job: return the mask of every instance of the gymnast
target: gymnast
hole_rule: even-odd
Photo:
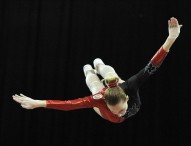
[[[139,94],[139,89],[144,82],[153,74],[156,72],[163,62],[175,41],[179,36],[182,25],[179,25],[178,21],[175,17],[171,17],[168,21],[168,30],[169,34],[162,46],[158,49],[147,65],[137,73],[128,79],[126,80],[122,80],[115,71],[113,67],[104,63],[102,59],[98,58],[94,59],[93,64],[94,68],[89,64],[84,65],[83,69],[85,76],[85,80],[88,87],[92,94],[93,95],[86,96],[82,98],[78,98],[71,100],[39,100],[31,98],[22,94],[16,94],[12,96],[14,101],[20,104],[23,108],[27,109],[31,109],[38,108],[42,107],[51,109],[67,111],[80,109],[85,108],[93,108],[96,113],[104,119],[109,121],[113,123],[120,123],[124,121],[128,118],[134,115],[139,111],[141,106],[141,102]],[[102,77],[102,79],[99,78]]]

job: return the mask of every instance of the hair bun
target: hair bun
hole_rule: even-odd
[[[113,88],[111,87],[116,87],[118,85],[119,79],[118,77],[110,77],[105,79],[105,83],[108,87]]]

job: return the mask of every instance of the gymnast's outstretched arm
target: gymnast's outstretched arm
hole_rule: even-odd
[[[81,98],[77,98],[72,100],[36,100],[22,94],[18,95],[16,94],[12,96],[14,101],[15,101],[20,104],[23,108],[28,109],[40,108],[41,107],[53,109],[60,110],[68,111],[71,110],[87,108],[91,108],[96,107],[99,101],[100,100],[96,100],[91,96],[86,96]]]
[[[180,28],[181,30],[182,25],[179,25],[178,21],[176,18],[172,17],[168,20],[168,30],[169,34],[165,41],[160,48],[155,54],[146,66],[136,74],[127,80],[126,82],[122,83],[121,87],[122,86],[129,86],[130,88],[136,88],[136,89],[146,81],[150,76],[151,75],[155,73],[161,65],[166,57],[172,46],[178,37],[180,33]],[[132,84],[133,86],[134,87],[130,87]]]

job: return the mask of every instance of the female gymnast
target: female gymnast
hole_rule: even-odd
[[[98,114],[104,119],[114,123],[120,123],[124,121],[128,118],[134,115],[139,111],[141,104],[139,93],[139,88],[152,74],[156,72],[163,62],[167,55],[171,47],[180,34],[180,30],[183,25],[179,25],[178,20],[172,16],[168,21],[168,28],[169,34],[163,45],[161,47],[155,54],[146,66],[136,74],[131,77],[126,81],[122,80],[111,66],[105,64],[100,58],[96,58],[93,62],[94,66],[94,70],[90,64],[86,64],[83,68],[84,73],[86,78],[86,83],[88,87],[92,94],[92,95],[81,98],[79,98],[72,100],[36,100],[26,96],[22,94],[18,95],[16,94],[12,96],[14,100],[20,104],[23,108],[28,109],[32,109],[41,107],[53,109],[66,111],[79,109],[86,108],[93,108],[97,114]],[[97,74],[103,77],[103,80],[100,80]]]

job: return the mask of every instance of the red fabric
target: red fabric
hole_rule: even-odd
[[[162,46],[156,53],[151,60],[151,62],[155,65],[160,66],[164,60],[168,53],[169,52],[166,52],[163,48]]]
[[[67,111],[72,110],[87,108],[91,108],[95,107],[99,108],[101,114],[103,118],[111,122],[115,123],[119,123],[125,120],[123,119],[125,118],[119,117],[111,112],[108,108],[103,97],[99,99],[94,99],[93,96],[87,96],[83,98],[80,98],[72,100],[46,100],[46,108],[61,110]],[[104,91],[98,93],[103,96],[104,95]]]

